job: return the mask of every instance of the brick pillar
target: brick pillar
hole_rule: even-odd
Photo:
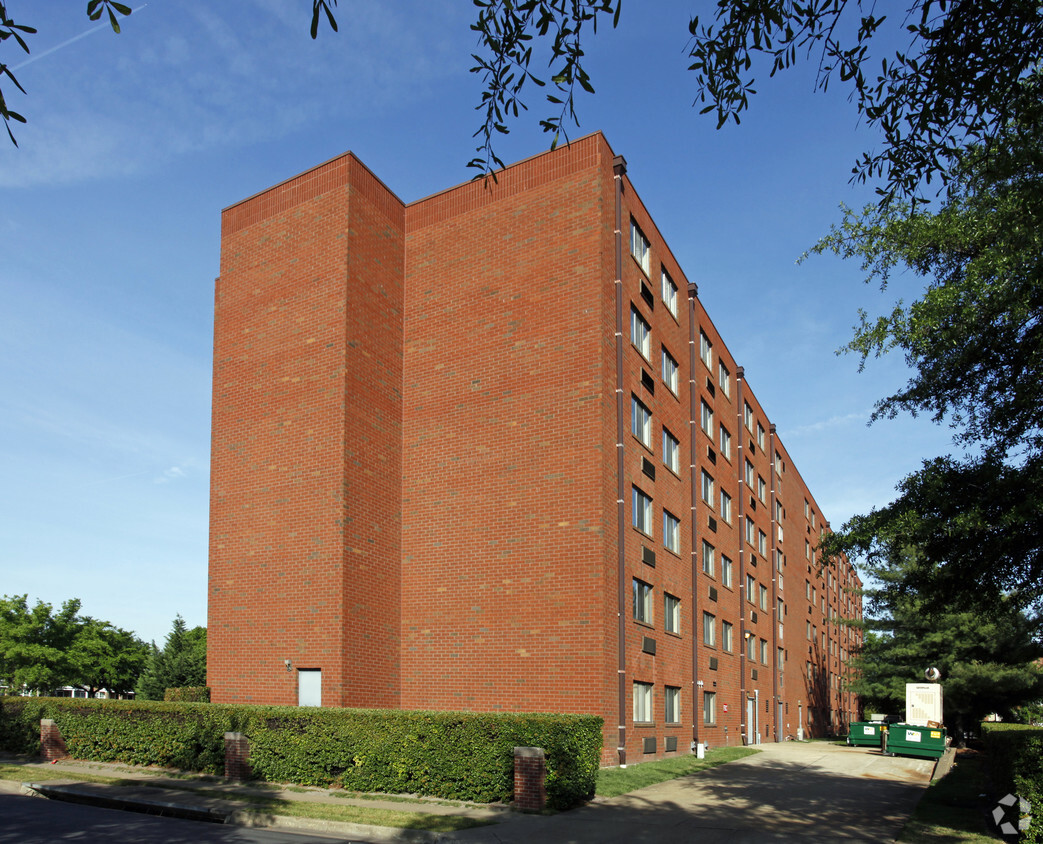
[[[249,740],[244,734],[237,732],[228,732],[224,734],[225,746],[225,776],[231,779],[242,780],[251,779],[251,771],[249,761]]]
[[[514,747],[514,806],[523,811],[538,812],[546,808],[546,762],[544,749],[536,747]]]
[[[65,758],[69,756],[64,740],[55,721],[51,719],[41,719],[40,726],[41,756],[44,761],[50,762]]]

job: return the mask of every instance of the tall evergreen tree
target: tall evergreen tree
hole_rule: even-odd
[[[992,712],[1009,719],[1019,708],[1043,698],[1043,671],[1036,662],[1043,654],[1041,622],[1030,620],[1013,601],[1000,598],[987,614],[956,610],[924,612],[924,600],[914,592],[895,593],[887,583],[902,583],[905,566],[923,566],[915,551],[906,548],[896,558],[874,567],[874,581],[883,584],[879,590],[870,590],[879,604],[889,608],[886,618],[866,622],[870,629],[854,662],[852,689],[864,699],[868,708],[904,718],[906,683],[923,683],[925,668],[937,667],[942,675],[945,723],[956,743],[963,744],[964,731]]]
[[[206,628],[201,626],[188,629],[182,617],[177,614],[162,650],[152,643],[147,666],[136,687],[136,696],[144,699],[163,700],[167,688],[197,687],[206,685]]]

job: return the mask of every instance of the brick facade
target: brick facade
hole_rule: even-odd
[[[215,702],[297,703],[299,682],[321,680],[322,705],[480,710],[591,712],[605,717],[605,763],[688,752],[693,740],[714,745],[826,731],[854,715],[855,703],[837,682],[854,636],[830,617],[861,615],[858,599],[843,590],[858,581],[847,563],[821,572],[810,556],[825,522],[768,418],[627,178],[625,164],[599,133],[505,169],[495,182],[471,182],[407,205],[395,197],[350,153],[224,210],[215,327],[208,680]],[[634,527],[634,502],[651,498],[649,524]],[[646,720],[635,722],[635,689],[652,702]],[[632,224],[648,246],[643,263],[632,254]],[[713,724],[704,723],[706,693],[716,694]],[[730,523],[721,510],[721,492],[731,498]],[[731,454],[721,449],[721,425],[730,434]],[[634,411],[651,415],[633,434]],[[664,270],[677,292],[664,298]],[[635,619],[635,594],[649,610]],[[635,325],[649,340],[631,342]]]

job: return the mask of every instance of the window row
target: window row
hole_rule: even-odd
[[[652,362],[652,342],[651,327],[635,307],[631,305],[631,340],[632,344],[646,361]],[[660,346],[661,379],[673,395],[677,396],[679,388],[679,365],[677,361],[665,346]]]
[[[651,278],[651,253],[649,241],[635,222],[631,219],[631,234],[630,243],[632,256],[641,268],[647,278]],[[676,318],[678,314],[678,289],[665,269],[661,267],[661,299],[671,314]]]
[[[705,333],[700,329],[700,359],[708,369],[713,370],[713,344]],[[730,398],[731,394],[731,376],[730,371],[726,365],[718,358],[718,383],[721,390],[725,397]]]
[[[654,509],[653,498],[635,485],[632,489],[632,526],[649,537],[654,538]],[[663,543],[666,548],[676,554],[680,554],[680,519],[669,511],[664,508],[662,521],[663,537]]]
[[[632,394],[631,415],[631,432],[649,451],[653,451],[653,433],[652,414],[648,407],[636,396]],[[680,441],[664,426],[662,430],[661,442],[663,463],[677,476],[680,472]]]
[[[646,682],[633,682],[633,722],[648,724],[654,723],[655,715],[654,685]],[[669,724],[680,724],[681,718],[681,688],[674,686],[663,686],[663,711],[664,721]]]
[[[632,582],[633,602],[633,619],[648,625],[654,624],[653,613],[654,590],[652,585],[637,578],[633,578]],[[669,633],[681,634],[681,602],[679,598],[668,593],[664,593],[664,630]]]

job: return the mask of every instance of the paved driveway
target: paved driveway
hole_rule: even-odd
[[[515,816],[501,824],[455,834],[453,840],[470,844],[528,844],[532,842],[622,844],[649,842],[656,844],[752,844],[782,841],[804,842],[893,841],[919,800],[934,768],[934,761],[882,756],[879,751],[826,744],[790,742],[760,745],[761,753],[701,774],[659,784],[617,798],[597,801],[581,809],[553,816]]]

